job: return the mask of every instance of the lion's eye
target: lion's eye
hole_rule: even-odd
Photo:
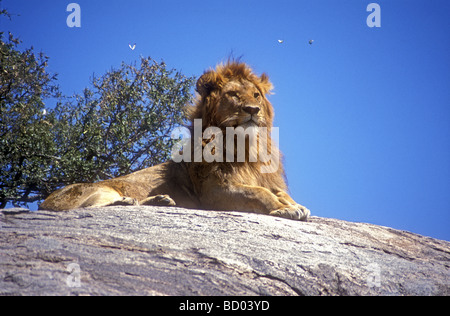
[[[230,91],[226,93],[231,97],[239,97],[238,93],[235,91]]]
[[[254,94],[254,98],[258,99],[260,97],[260,93],[259,92],[255,92]]]

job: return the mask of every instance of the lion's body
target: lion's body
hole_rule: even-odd
[[[185,163],[176,164],[172,162],[168,162],[145,169],[128,175],[95,183],[83,183],[70,185],[53,193],[40,205],[40,209],[59,211],[94,206],[118,205],[122,204],[126,205],[139,204],[149,197],[168,195],[176,202],[176,205],[188,208],[196,208],[200,207],[198,200],[193,193],[191,184],[188,180],[188,174]],[[171,204],[160,200],[161,205]]]
[[[182,161],[178,163],[171,161],[124,176],[91,184],[73,184],[53,193],[40,205],[40,209],[60,211],[86,207],[133,204],[178,206],[187,208],[255,212],[295,219],[306,220],[310,211],[295,202],[288,194],[281,163],[277,161],[275,170],[263,173],[263,168],[269,166],[274,161],[249,161],[248,156],[252,149],[247,141],[245,149],[246,156],[245,161],[227,160],[224,141],[223,161]],[[270,135],[273,119],[273,107],[265,97],[272,87],[266,75],[256,76],[249,67],[241,63],[232,62],[205,73],[197,82],[198,99],[190,114],[191,122],[201,118],[203,132],[210,127],[218,127],[225,136],[229,128],[267,128]],[[268,153],[279,159],[278,151],[272,147],[270,136],[265,141],[258,135],[256,146],[269,146]],[[216,136],[203,141],[202,150],[209,141]],[[234,158],[236,158],[236,149],[237,143],[233,143]],[[194,156],[194,147],[190,156]]]

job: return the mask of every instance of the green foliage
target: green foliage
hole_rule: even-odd
[[[141,58],[140,66],[123,64],[118,70],[114,69],[101,77],[92,79],[92,88],[86,88],[82,94],[72,97],[61,103],[50,113],[55,119],[55,141],[60,147],[60,158],[51,170],[52,176],[63,184],[79,182],[91,182],[123,175],[166,161],[169,157],[172,144],[170,134],[175,127],[182,124],[185,117],[184,106],[191,101],[190,90],[194,82],[194,78],[189,78],[173,70],[167,70],[164,62],[158,63],[150,58]]]
[[[36,56],[31,48],[21,52],[16,48],[21,42],[10,33],[8,39],[4,39],[4,33],[0,32],[0,181],[0,207],[4,207],[7,200],[17,200],[28,195],[39,187],[42,180],[51,163],[47,156],[56,149],[52,141],[51,125],[43,119],[44,99],[58,95],[58,88],[54,83],[57,77],[46,72],[48,58],[41,53]],[[0,14],[9,16],[3,9]]]
[[[0,208],[6,207],[7,202],[19,205],[41,200],[53,191],[69,184],[80,182],[93,182],[126,174],[166,161],[169,157],[172,144],[170,133],[177,126],[182,125],[185,117],[184,106],[192,100],[191,90],[196,78],[189,78],[174,70],[168,70],[164,62],[159,63],[151,59],[142,57],[139,64],[128,65],[123,63],[119,69],[112,69],[103,76],[92,78],[91,85],[80,94],[70,97],[62,97],[56,84],[56,76],[46,72],[48,58],[41,53],[36,56],[32,48],[21,52],[17,49],[20,42],[10,34],[7,40],[0,32]],[[45,108],[45,100],[56,97],[59,101],[54,109]],[[10,16],[4,9],[0,15]]]

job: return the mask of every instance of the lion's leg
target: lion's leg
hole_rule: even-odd
[[[235,185],[229,187],[213,186],[210,187],[202,200],[205,207],[213,209],[228,210],[233,210],[247,212],[253,212],[267,214],[280,217],[298,220],[307,220],[310,213],[308,209],[298,204],[284,192],[280,192],[276,195],[269,190],[263,187],[244,185]]]
[[[98,207],[117,204],[123,204],[128,201],[129,198],[122,197],[117,191],[110,187],[104,185],[94,184],[73,184],[54,192],[39,206],[39,210],[63,211],[80,208],[89,207]]]
[[[168,195],[155,195],[157,196],[152,196],[140,201],[139,205],[144,205],[163,206],[176,206],[176,204],[174,200]]]
[[[109,187],[105,186],[98,186],[95,191],[91,194],[82,202],[80,206],[81,208],[90,207],[101,207],[105,206],[126,205],[138,205],[137,200],[128,197],[124,197],[115,190]]]
[[[139,204],[138,200],[130,197],[121,197],[121,198],[113,200],[113,201],[103,206],[130,206],[139,205]]]

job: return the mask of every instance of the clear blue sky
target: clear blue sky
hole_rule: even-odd
[[[393,0],[385,1],[285,0],[172,1],[102,0],[54,1],[4,0],[1,4],[14,14],[11,22],[2,18],[1,31],[10,31],[23,40],[22,48],[33,46],[50,57],[49,70],[59,74],[59,82],[65,95],[80,92],[87,85],[93,73],[100,75],[122,63],[135,61],[141,55],[165,60],[169,67],[179,69],[187,75],[201,75],[204,70],[227,58],[231,53],[241,57],[259,73],[267,72],[275,86],[274,95],[269,97],[275,108],[275,126],[280,127],[280,146],[285,156],[285,163],[291,194],[300,203],[310,208],[313,215],[379,224],[443,239],[450,239],[450,0]],[[81,28],[68,28],[66,7],[72,1],[81,6]],[[379,3],[381,10],[381,28],[368,28],[366,7],[371,2]],[[136,43],[134,52],[127,46]]]

